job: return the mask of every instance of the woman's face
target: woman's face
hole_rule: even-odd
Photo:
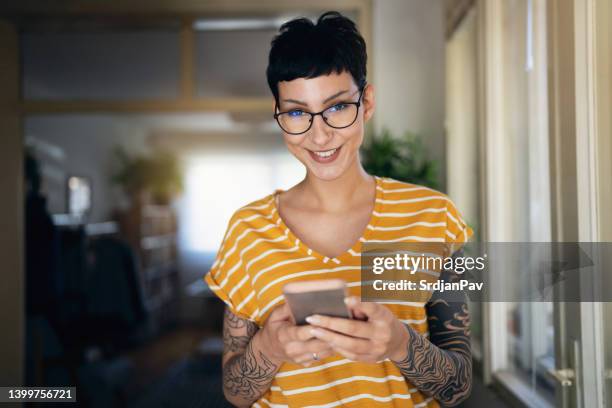
[[[374,106],[373,88],[368,84],[364,90],[356,121],[352,125],[341,129],[332,128],[324,122],[320,114],[314,117],[312,125],[308,131],[302,134],[296,135],[289,134],[283,131],[284,140],[290,152],[305,165],[309,174],[323,180],[333,180],[341,176],[359,160],[359,149],[363,140],[365,122],[372,117]],[[290,81],[281,81],[278,86],[279,92],[279,101],[278,112],[297,111],[295,115],[300,115],[299,111],[308,112],[319,112],[336,105],[341,109],[343,102],[358,102],[360,92],[350,73],[344,72],[340,74],[332,74],[309,79],[301,78]]]

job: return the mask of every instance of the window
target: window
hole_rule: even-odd
[[[486,78],[487,152],[487,182],[486,186],[489,214],[487,222],[488,240],[500,242],[546,242],[551,240],[551,228],[549,172],[546,29],[546,1],[508,0],[492,2],[487,14],[487,44],[484,57],[488,65]],[[553,320],[554,304],[543,302],[501,302],[489,304],[489,339],[492,356],[490,364],[493,374],[521,398],[527,398],[531,404],[551,405],[555,403],[555,383],[548,370],[555,368],[555,326]],[[531,282],[520,280],[515,287],[506,289],[517,291],[515,298],[526,298],[519,293],[529,293]],[[530,260],[524,259],[526,268]]]
[[[183,222],[181,229],[186,251],[213,252],[218,250],[230,218],[234,211],[250,202],[264,197],[278,188],[287,189],[301,180],[305,171],[302,165],[285,150],[272,153],[246,154],[217,152],[190,158],[186,160],[184,207],[180,217]]]

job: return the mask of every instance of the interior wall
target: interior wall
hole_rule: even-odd
[[[396,137],[407,131],[411,131],[422,137],[432,156],[439,164],[439,181],[442,190],[446,190],[445,137],[445,38],[444,5],[443,0],[374,0],[373,5],[373,47],[369,51],[370,58],[374,60],[374,75],[369,77],[375,87],[377,100],[374,128],[378,132],[386,126]]]

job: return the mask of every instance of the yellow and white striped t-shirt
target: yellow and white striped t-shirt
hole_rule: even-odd
[[[371,241],[418,242],[416,241],[465,243],[473,233],[449,198],[436,190],[382,177],[376,177],[376,201],[369,223],[362,236],[351,249],[335,258],[326,257],[309,248],[295,236],[279,216],[275,199],[279,190],[236,211],[230,221],[221,246],[213,266],[204,279],[214,293],[226,303],[234,314],[255,322],[261,328],[274,307],[283,303],[282,288],[287,282],[332,278],[344,279],[348,284],[349,295],[361,295],[360,255],[362,243]],[[396,365],[388,359],[379,363],[365,363],[348,360],[337,353],[308,367],[286,362],[282,364],[269,389],[253,406],[258,407],[438,407],[438,402],[419,391],[403,377]],[[429,334],[425,304],[410,302],[382,302],[396,317],[424,335]]]

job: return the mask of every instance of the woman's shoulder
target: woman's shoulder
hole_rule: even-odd
[[[439,224],[438,227],[443,227],[441,233],[443,241],[454,242],[467,242],[474,232],[466,223],[456,205],[447,194],[429,187],[385,177],[380,177],[380,185],[383,193],[384,213],[390,216],[388,223],[414,223],[416,217],[420,217],[420,221],[428,222],[428,227],[435,227],[433,223]]]
[[[267,195],[249,202],[243,205],[236,209],[231,217],[233,221],[244,220],[252,219],[255,216],[267,216],[271,215],[274,211],[274,198],[275,192],[272,192]]]
[[[445,202],[450,200],[448,196],[444,193],[431,187],[399,180],[389,177],[378,177],[379,181],[379,188],[381,188],[386,198],[402,199],[419,198],[438,199]]]

